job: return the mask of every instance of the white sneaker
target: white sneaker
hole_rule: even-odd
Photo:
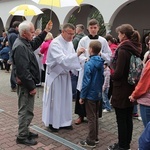
[[[140,117],[137,118],[139,119],[137,120],[142,121],[142,118]]]
[[[109,111],[105,109],[104,108],[103,112],[111,112]]]

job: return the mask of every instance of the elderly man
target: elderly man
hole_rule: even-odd
[[[35,50],[41,45],[48,31],[49,32],[50,31],[52,27],[52,23],[50,22],[47,24],[45,30],[38,36],[33,40],[33,38],[35,31],[34,26],[31,22],[25,21],[19,25],[19,37],[16,39],[12,49],[12,54],[14,69],[18,86],[17,88],[18,100],[18,108],[19,106],[18,115],[18,123],[19,121],[18,133],[16,141],[19,144],[32,145],[36,145],[37,143],[38,142],[33,139],[38,137],[38,134],[33,133],[29,131],[29,126],[33,118],[34,114],[33,115],[34,103],[34,99],[36,92],[36,86],[40,81],[40,76],[38,64],[35,56],[33,52]]]

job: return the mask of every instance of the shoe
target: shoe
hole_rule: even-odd
[[[38,134],[31,132],[29,132],[29,138],[38,138]]]
[[[114,143],[114,144],[108,147],[107,150],[132,150],[129,148],[130,149],[126,148],[120,148],[118,143]]]
[[[108,147],[107,150],[119,150],[119,144],[118,143],[114,143],[114,144]]]
[[[111,112],[111,110],[108,110],[104,109],[103,112]]]
[[[84,120],[84,117],[79,117],[75,122],[76,126],[77,125],[81,124]]]
[[[96,146],[96,144],[95,143],[91,144],[93,143],[88,143],[85,141],[80,141],[79,144],[80,146],[85,147],[95,148]]]
[[[10,72],[6,70],[5,73],[9,73]]]
[[[140,121],[142,121],[142,118],[140,117],[136,118]]]
[[[96,139],[95,142],[95,144],[98,144],[99,143],[99,139]]]
[[[16,141],[17,144],[22,144],[30,146],[32,145],[36,145],[37,143],[38,142],[33,139],[27,139],[29,138],[25,139],[21,139],[17,138]]]
[[[59,130],[60,129],[53,128],[52,125],[49,125],[49,129],[53,132],[58,132]]]
[[[73,126],[71,124],[70,126],[60,127],[60,129],[62,129],[73,130]]]
[[[137,113],[135,113],[131,116],[133,116],[133,118],[137,119],[139,116]]]
[[[17,90],[17,88],[13,88],[12,87],[11,92],[16,92]]]

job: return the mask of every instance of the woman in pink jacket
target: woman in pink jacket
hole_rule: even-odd
[[[46,62],[47,52],[50,44],[53,38],[53,37],[52,33],[49,32],[46,36],[44,41],[41,46],[40,53],[43,54],[43,58],[42,62],[44,67],[44,70],[42,70],[41,78],[41,82],[45,82],[45,76],[46,66]]]

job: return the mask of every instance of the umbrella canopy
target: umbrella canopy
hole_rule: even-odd
[[[16,16],[33,16],[38,15],[43,13],[40,9],[33,5],[23,4],[24,5],[19,5],[15,7],[11,10],[10,10],[9,14]]]
[[[49,5],[49,6],[62,7],[77,6],[79,6],[82,2],[84,0],[31,0],[38,4]]]

